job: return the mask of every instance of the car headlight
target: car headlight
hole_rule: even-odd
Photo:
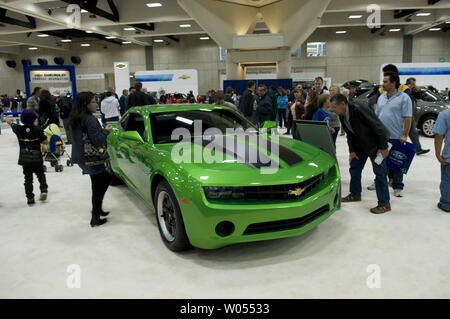
[[[217,199],[221,200],[234,199],[244,199],[244,188],[242,187],[204,187],[205,194],[208,199],[217,200]]]

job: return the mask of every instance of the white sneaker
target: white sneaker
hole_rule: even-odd
[[[369,190],[372,191],[376,190],[376,186],[374,182],[373,184],[372,184],[366,188]]]
[[[394,196],[397,197],[403,197],[403,190],[397,189],[395,190],[394,191]]]

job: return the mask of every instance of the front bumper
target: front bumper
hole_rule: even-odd
[[[331,178],[327,178],[312,192],[306,197],[298,201],[290,202],[268,203],[234,202],[214,203],[208,202],[202,192],[198,198],[187,203],[179,201],[188,238],[193,246],[204,249],[215,249],[232,244],[298,236],[312,229],[332,215],[338,207],[340,196],[340,177],[338,173]],[[224,237],[219,236],[216,232],[216,226],[223,221],[230,222],[234,225],[234,230],[231,235]],[[289,229],[277,230],[271,222],[283,221],[294,220],[301,221],[300,226]],[[261,227],[256,233],[248,230],[258,228],[262,223],[269,223],[270,227]],[[260,229],[266,229],[263,233]],[[311,218],[305,217],[310,214]]]

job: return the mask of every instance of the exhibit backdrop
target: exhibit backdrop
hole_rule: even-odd
[[[120,95],[124,89],[129,89],[130,85],[130,76],[129,63],[127,62],[114,62],[114,70],[115,86],[116,92],[119,96]]]
[[[408,78],[412,77],[416,78],[418,86],[426,86],[431,85],[440,90],[444,90],[450,87],[450,63],[398,63],[400,64],[395,64],[399,70],[400,80],[402,84],[405,84]],[[388,64],[382,64],[380,71],[380,83],[384,82],[383,81],[383,75],[382,68]]]
[[[135,82],[143,82],[143,87],[147,89],[150,92],[158,92],[158,97],[163,90],[166,93],[182,93],[187,94],[191,89],[196,97],[198,94],[198,72],[194,69],[188,69],[186,70],[169,70],[147,71],[137,71],[135,74]]]

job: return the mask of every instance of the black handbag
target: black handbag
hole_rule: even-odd
[[[85,162],[86,167],[87,166],[95,166],[104,164],[109,158],[108,154],[106,151],[106,147],[105,145],[98,147],[93,146],[86,133],[83,133],[83,138],[82,136]]]

